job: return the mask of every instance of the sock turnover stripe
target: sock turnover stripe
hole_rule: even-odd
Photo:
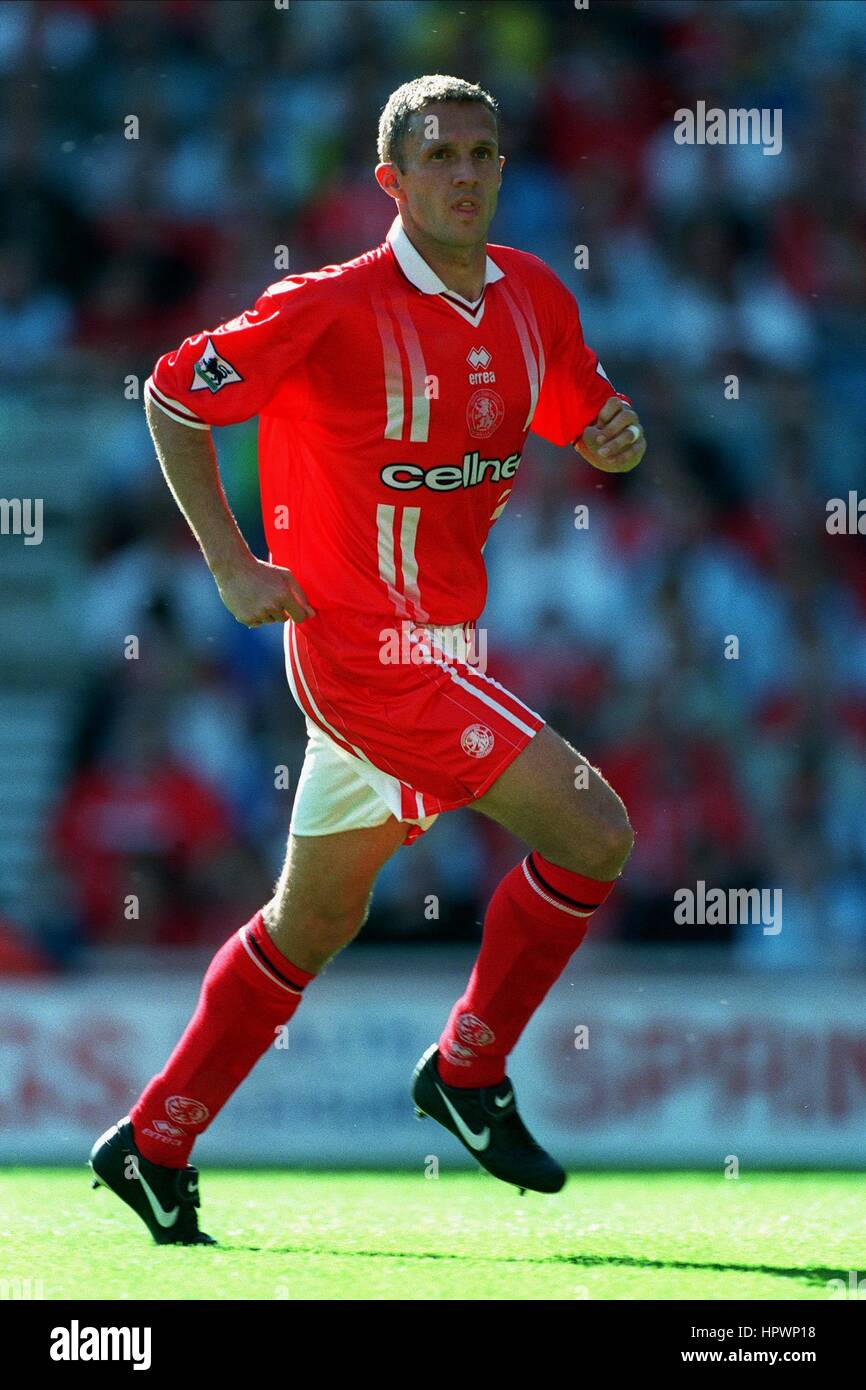
[[[531,853],[527,858],[526,862],[532,874],[538,882],[538,886],[544,887],[545,891],[569,906],[587,913],[594,912],[600,903],[584,903],[570,897],[551,885],[540,873]]]
[[[525,859],[520,866],[527,881],[535,893],[545,901],[564,913],[584,919],[597,909],[593,906],[585,909],[580,909],[568,906],[562,899],[546,892],[535,880]]]
[[[288,991],[298,995],[303,994],[303,987],[290,980],[274,967],[270,962],[248,927],[243,927],[241,931],[241,941],[250,957],[259,969],[269,977],[272,981]]]

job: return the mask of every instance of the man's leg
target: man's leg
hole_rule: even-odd
[[[437,1072],[448,1085],[467,1088],[492,1086],[504,1078],[507,1058],[528,1022],[584,938],[591,914],[607,898],[631,851],[633,835],[623,803],[606,781],[570,744],[545,725],[472,808],[500,823],[532,847],[532,852],[505,876],[495,891],[485,916],[482,946],[465,993],[455,1005],[439,1041]]]
[[[275,1038],[277,1028],[289,1021],[299,1005],[306,985],[340,949],[356,935],[366,918],[374,883],[380,868],[404,841],[409,827],[392,816],[379,826],[320,836],[290,836],[285,864],[272,900],[219,949],[206,972],[196,1010],[163,1071],[150,1082],[130,1112],[137,1146],[150,1162],[177,1168],[186,1167],[195,1138],[206,1129]]]
[[[562,868],[603,881],[617,878],[631,850],[634,838],[623,802],[606,781],[571,744],[545,725],[482,797],[472,803],[472,809],[486,814]]]
[[[290,836],[286,858],[274,895],[262,910],[265,926],[278,950],[301,968],[315,974],[357,934],[367,917],[375,879],[380,869],[405,840],[409,825],[390,816],[381,826],[322,836]]]

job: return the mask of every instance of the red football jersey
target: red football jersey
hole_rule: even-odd
[[[448,289],[414,247],[397,217],[382,244],[347,263],[285,278],[263,291],[254,308],[212,330],[198,333],[158,360],[146,388],[152,402],[176,420],[195,428],[236,423],[258,415],[260,482],[264,525],[272,562],[290,569],[322,619],[341,610],[379,624],[404,620],[441,626],[478,619],[486,599],[485,541],[512,493],[529,429],[555,444],[572,444],[605,404],[616,392],[583,336],[575,297],[540,259],[522,250],[490,244],[483,291],[474,305]]]

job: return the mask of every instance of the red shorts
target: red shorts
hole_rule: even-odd
[[[398,820],[417,820],[466,805],[480,797],[544,725],[544,719],[482,669],[487,653],[476,650],[474,622],[445,627],[425,627],[406,621],[393,627],[375,626],[351,613],[341,613],[338,622],[330,613],[320,625],[318,618],[285,623],[286,672],[293,697],[312,726],[322,731],[349,760],[365,783],[375,788]]]

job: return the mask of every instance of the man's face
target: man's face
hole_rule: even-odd
[[[481,103],[432,102],[412,116],[400,156],[406,172],[401,172],[396,165],[379,167],[392,168],[403,197],[402,206],[410,221],[443,245],[464,247],[486,242],[488,229],[496,209],[504,157],[499,156],[496,123],[492,113]]]

